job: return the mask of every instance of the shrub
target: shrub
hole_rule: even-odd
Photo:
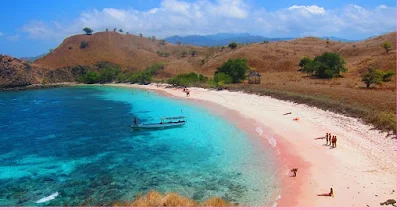
[[[250,68],[247,63],[247,60],[243,58],[240,58],[236,59],[230,59],[221,66],[217,68],[217,70],[214,75],[218,74],[219,73],[224,73],[232,78],[232,83],[240,83],[242,79],[243,80],[246,79],[246,73]]]
[[[232,42],[227,46],[230,47],[232,50],[237,48],[238,44],[236,42]]]
[[[191,73],[185,74],[180,74],[166,81],[168,82],[166,83],[171,84],[177,86],[183,86],[196,85],[202,83],[204,83],[208,81],[208,78],[200,74],[200,75],[195,74],[197,73],[192,72]]]
[[[214,80],[218,85],[231,84],[233,81],[232,77],[230,77],[230,76],[226,74],[221,72],[222,73],[218,73],[214,75]]]
[[[84,41],[81,42],[80,47],[82,49],[83,49],[87,47],[88,47],[88,42],[84,40]]]
[[[390,51],[392,46],[390,42],[387,41],[382,45],[384,49],[385,49],[387,53]]]
[[[382,80],[382,73],[374,68],[373,67],[369,67],[368,72],[362,75],[361,80],[365,83],[367,88],[370,88],[370,85],[375,84],[381,84]]]
[[[382,72],[382,80],[383,82],[387,82],[391,81],[391,79],[394,75],[395,74],[394,71],[390,70],[386,72]]]

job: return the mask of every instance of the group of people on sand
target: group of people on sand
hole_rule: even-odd
[[[330,135],[332,134],[330,133],[326,133],[326,145],[331,145],[332,148],[336,148],[337,138],[337,136]]]
[[[191,96],[190,95],[190,92],[188,88],[186,87],[184,87],[183,92],[185,92],[187,97]]]

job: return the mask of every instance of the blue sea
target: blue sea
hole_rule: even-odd
[[[153,92],[136,89],[102,86],[79,86],[48,89],[5,92],[0,92],[0,206],[108,206],[117,201],[132,201],[139,194],[144,194],[153,189],[162,192],[175,192],[201,202],[215,196],[243,206],[264,206],[273,203],[278,190],[277,169],[274,155],[260,146],[261,142],[242,131],[233,122],[229,122],[216,113],[212,113],[204,107],[188,101],[166,97]],[[134,130],[128,127],[135,116],[140,123],[159,122],[161,117],[176,116],[185,115],[189,121],[182,127],[159,130]],[[47,202],[35,203],[40,199],[57,192],[58,196]]]

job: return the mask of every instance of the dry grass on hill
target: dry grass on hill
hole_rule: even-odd
[[[175,193],[168,193],[164,195],[156,191],[149,191],[145,196],[140,195],[136,197],[136,199],[132,202],[118,202],[113,204],[114,207],[198,207],[202,206],[215,207],[223,207],[234,206],[219,198],[214,197],[206,201],[202,204],[188,198],[179,195]]]
[[[287,41],[239,45],[237,49],[233,50],[227,47],[201,47],[188,45],[164,44],[159,40],[152,41],[147,38],[113,32],[100,32],[91,36],[83,35],[78,35],[67,38],[54,52],[34,62],[37,66],[51,69],[74,65],[92,65],[99,61],[107,61],[121,65],[124,70],[141,70],[156,62],[164,62],[167,66],[156,76],[157,80],[167,79],[178,74],[193,72],[200,73],[211,78],[218,67],[231,58],[246,58],[250,66],[262,74],[261,85],[234,85],[234,89],[250,89],[254,92],[282,93],[300,96],[305,100],[299,100],[321,108],[336,107],[330,110],[343,112],[350,115],[360,117],[368,122],[372,122],[380,128],[390,127],[396,130],[396,77],[391,81],[367,90],[359,78],[371,65],[381,70],[396,70],[397,32],[393,32],[359,42],[347,43],[308,37]],[[328,80],[310,78],[305,74],[298,72],[300,59],[306,56],[315,57],[325,52],[335,52],[343,56],[347,63],[348,72],[344,73],[342,78],[337,78]],[[382,46],[388,40],[392,45],[392,49],[387,53]],[[87,40],[90,45],[86,48],[81,50],[79,46],[82,40]],[[160,57],[157,52],[170,53],[170,57]],[[196,56],[190,56],[190,50],[196,50]],[[183,51],[189,52],[186,56],[182,56]]]

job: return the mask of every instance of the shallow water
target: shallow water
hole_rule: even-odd
[[[95,86],[85,86],[14,92],[0,92],[0,206],[83,206],[108,206],[117,201],[131,200],[139,193],[145,193],[152,189],[163,192],[175,192],[201,202],[213,196],[218,196],[234,203],[249,206],[258,206],[271,204],[274,198],[272,194],[278,189],[276,176],[277,172],[273,155],[261,148],[258,142],[232,124],[202,107],[178,100],[161,96],[154,93],[135,89]],[[133,130],[128,127],[136,116],[139,122],[159,122],[160,117],[181,115],[188,117],[188,121],[184,127],[151,131]],[[34,203],[44,197],[54,194],[56,192],[60,193],[55,199],[39,204]]]

